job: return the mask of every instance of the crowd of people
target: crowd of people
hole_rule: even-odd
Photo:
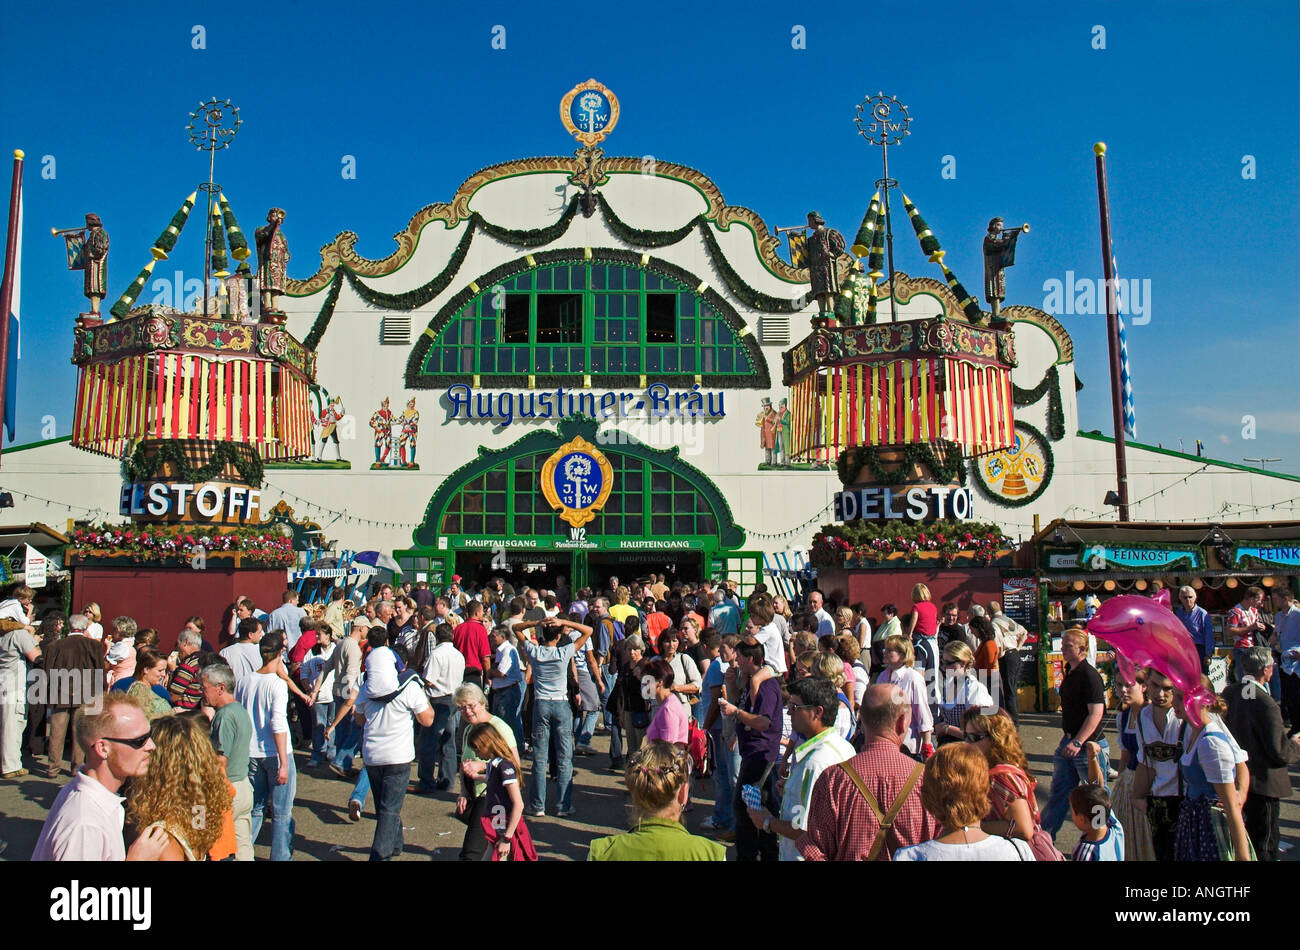
[[[1285,683],[1282,707],[1270,697],[1279,677],[1296,681],[1300,659],[1300,608],[1288,590],[1273,589],[1274,622],[1265,632],[1253,587],[1234,618],[1238,679],[1196,725],[1167,672],[1150,667],[1122,689],[1115,770],[1105,729],[1106,699],[1093,638],[1080,626],[1062,636],[1061,735],[1043,808],[1018,733],[1021,650],[1030,634],[998,605],[935,605],[925,584],[914,585],[908,612],[883,603],[874,626],[863,604],[836,607],[815,590],[798,606],[758,585],[742,600],[733,583],[672,583],[656,575],[624,584],[612,577],[601,589],[514,588],[500,576],[471,591],[456,576],[441,594],[425,583],[380,586],[360,605],[336,588],[325,605],[303,605],[292,588],[273,606],[239,597],[216,632],[192,616],[162,653],[157,632],[120,615],[106,625],[95,603],[66,618],[54,611],[35,622],[32,590],[19,585],[0,606],[0,761],[5,779],[22,778],[24,751],[51,778],[62,778],[66,753],[73,773],[54,801],[32,857],[39,860],[253,860],[253,844],[268,824],[271,860],[291,860],[295,846],[296,748],[315,773],[348,782],[347,817],[357,822],[372,797],[376,822],[369,859],[390,860],[404,851],[402,812],[406,794],[449,795],[465,828],[462,860],[537,860],[528,821],[546,816],[551,780],[555,815],[581,819],[573,781],[575,756],[594,756],[593,734],[608,733],[608,768],[624,780],[633,818],[629,832],[590,841],[590,860],[724,860],[730,842],[739,860],[1063,860],[1054,840],[1068,818],[1081,832],[1074,860],[1277,860],[1279,802],[1291,792],[1286,766],[1300,754],[1290,715],[1295,683]],[[708,812],[695,836],[681,822],[694,797]],[[46,684],[44,702],[27,706],[35,684]],[[1194,636],[1199,618],[1188,608],[1179,614]]]

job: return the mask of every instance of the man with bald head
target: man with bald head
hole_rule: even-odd
[[[821,774],[813,790],[805,833],[795,844],[804,859],[836,861],[890,860],[897,849],[929,840],[942,833],[939,822],[923,808],[921,797],[922,764],[903,753],[899,747],[909,734],[911,707],[901,690],[894,684],[873,684],[866,691],[858,714],[864,741],[861,753]]]

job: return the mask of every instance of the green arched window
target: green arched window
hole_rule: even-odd
[[[479,376],[485,379],[534,376],[538,382],[592,375],[635,378],[644,375],[656,377],[766,377],[766,367],[755,369],[756,344],[743,339],[743,325],[734,310],[726,316],[683,280],[654,269],[618,261],[565,259],[532,267],[512,275],[482,278],[472,298],[450,304],[455,308],[439,331],[428,330],[417,354],[418,376],[440,378]]]
[[[718,523],[710,504],[687,478],[647,460],[619,453],[606,453],[614,472],[614,487],[604,508],[587,528],[591,535],[660,538],[718,534]],[[469,480],[449,499],[439,526],[440,535],[503,535],[517,537],[562,535],[568,530],[545,500],[540,487],[540,472],[551,451],[514,457]]]

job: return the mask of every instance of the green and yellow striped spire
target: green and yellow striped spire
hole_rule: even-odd
[[[110,310],[110,314],[117,319],[124,319],[147,282],[154,267],[157,259],[152,259],[145,266]]]
[[[873,196],[850,250],[856,257],[861,258],[867,256],[872,243],[873,234],[880,228],[879,212],[880,212],[879,192],[877,191]]]
[[[221,194],[219,199],[232,258],[238,261],[244,261],[251,255],[251,251],[244,235],[238,224],[232,209],[224,194]]]
[[[151,250],[155,260],[166,260],[186,222],[194,204],[197,192],[192,192],[173,216],[168,226],[159,236]]]
[[[220,206],[214,203],[212,211],[211,228],[211,256],[212,276],[219,278],[224,278],[229,276],[225,234]]]
[[[873,282],[884,276],[885,257],[884,228],[883,215],[878,218],[876,226],[872,234],[872,241],[867,262],[868,276],[872,278]]]
[[[938,262],[943,271],[945,278],[967,319],[974,323],[980,323],[983,319],[983,314],[978,302],[972,297],[953,273],[940,259]]]
[[[920,214],[916,207],[904,193],[902,196],[905,209],[920,243],[923,253],[928,254],[928,260],[935,263],[940,263],[946,252],[942,250],[938,241]]]

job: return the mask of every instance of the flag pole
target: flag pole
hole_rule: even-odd
[[[1106,145],[1099,142],[1094,145],[1098,191],[1103,264],[1106,283],[1107,333],[1109,359],[1118,502],[1118,521],[1129,522],[1126,456],[1126,436],[1123,423],[1118,318],[1111,240],[1105,157]]]
[[[3,277],[3,282],[0,286],[0,435],[3,434],[8,367],[9,329],[15,274],[18,234],[24,152],[20,149],[15,149]],[[4,441],[0,437],[0,449]]]

